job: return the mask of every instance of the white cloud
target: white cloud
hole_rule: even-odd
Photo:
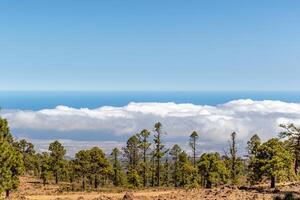
[[[294,122],[300,122],[300,104],[277,101],[255,101],[248,99],[241,100],[231,101],[227,103],[214,106],[187,104],[165,103],[131,103],[123,107],[115,107],[105,106],[95,109],[90,109],[84,108],[78,109],[65,106],[58,106],[52,109],[45,109],[37,111],[17,110],[1,110],[1,116],[8,119],[12,129],[59,131],[63,134],[70,131],[91,131],[108,132],[115,135],[127,135],[135,133],[144,128],[152,129],[154,123],[158,121],[162,122],[164,129],[170,137],[182,136],[187,137],[194,130],[200,131],[201,140],[213,143],[227,142],[230,132],[236,131],[240,140],[245,142],[253,133],[258,133],[264,139],[278,135],[278,123],[293,121]]]

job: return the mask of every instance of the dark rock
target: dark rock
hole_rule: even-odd
[[[134,200],[133,195],[134,194],[130,193],[127,192],[122,199],[123,200]]]
[[[280,191],[280,190],[276,188],[276,189],[273,190],[273,193],[279,193]]]

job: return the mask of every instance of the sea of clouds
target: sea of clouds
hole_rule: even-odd
[[[189,104],[163,103],[130,103],[126,106],[118,107],[105,106],[94,109],[82,108],[79,109],[65,106],[58,106],[52,109],[44,109],[36,111],[26,110],[1,110],[1,116],[5,118],[9,121],[10,127],[14,130],[23,129],[21,130],[47,131],[47,134],[52,131],[59,132],[64,139],[63,135],[73,131],[79,131],[83,133],[90,131],[111,134],[115,136],[121,136],[134,134],[145,128],[153,131],[153,125],[158,121],[162,123],[164,131],[168,133],[165,137],[181,140],[178,142],[183,142],[181,138],[187,138],[194,129],[200,133],[200,142],[205,148],[205,150],[220,150],[220,144],[227,144],[231,132],[237,132],[239,143],[243,146],[246,142],[253,134],[258,133],[263,140],[272,137],[276,137],[280,131],[279,124],[291,122],[300,123],[300,104],[269,100],[259,101],[255,101],[248,99],[241,99],[214,106]],[[75,148],[80,148],[80,143],[74,141]],[[72,148],[72,140],[67,140],[68,145]]]

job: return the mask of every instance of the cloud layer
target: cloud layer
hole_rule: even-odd
[[[202,141],[214,143],[220,143],[228,141],[229,135],[232,131],[236,131],[240,141],[246,141],[252,134],[257,133],[264,139],[278,135],[278,124],[286,122],[300,122],[300,104],[296,103],[289,103],[278,101],[255,101],[247,99],[233,101],[215,106],[168,103],[131,103],[122,107],[115,107],[105,106],[95,109],[82,108],[78,109],[65,106],[58,106],[52,109],[45,109],[37,111],[21,110],[1,110],[1,116],[8,119],[11,128],[16,130],[20,129],[29,131],[54,131],[59,132],[62,136],[68,132],[79,131],[83,134],[88,131],[99,132],[99,134],[111,134],[119,136],[134,134],[144,128],[152,129],[154,123],[158,121],[162,122],[163,126],[169,137],[177,138],[188,137],[193,130],[197,130],[200,133]]]

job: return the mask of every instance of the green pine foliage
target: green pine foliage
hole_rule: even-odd
[[[184,151],[179,154],[179,163],[180,179],[180,186],[186,186],[193,185],[194,178],[194,174],[197,172],[196,167],[193,166],[193,165],[188,158],[188,155]]]
[[[148,156],[151,144],[148,140],[150,133],[147,129],[143,129],[138,135],[139,138],[140,148],[142,152],[142,161],[141,165],[142,169],[143,182],[143,186],[146,187],[148,183],[148,164],[149,166]]]
[[[281,124],[280,127],[284,129],[283,130],[279,135],[280,138],[287,138],[287,145],[293,155],[294,165],[294,172],[297,176],[299,174],[300,156],[300,127],[298,127],[292,123],[288,124]]]
[[[161,138],[164,133],[162,130],[162,124],[159,122],[157,122],[154,127],[155,132],[154,139],[154,144],[155,146],[154,153],[153,155],[156,161],[156,186],[158,186],[159,188],[161,181],[161,160],[165,155],[168,151],[169,150],[165,150],[165,146],[166,145],[162,144]]]
[[[170,164],[168,158],[166,158],[165,161],[162,166],[162,186],[169,187],[170,185]]]
[[[141,161],[141,155],[142,157],[140,146],[140,141],[138,137],[138,135],[133,135],[128,139],[126,147],[123,149],[127,165],[127,181],[130,187],[140,187],[142,183],[141,171],[140,167]]]
[[[34,145],[33,144],[29,142],[24,139],[20,140],[21,141],[16,142],[16,145],[19,151],[22,155],[23,165],[24,163],[25,171],[26,173],[31,174],[33,171],[35,167],[34,164],[36,159],[35,156],[36,151],[35,153]]]
[[[77,175],[81,179],[82,183],[82,190],[85,190],[86,188],[86,180],[89,174],[90,162],[90,160],[89,155],[87,150],[81,150],[75,154],[75,167]]]
[[[89,150],[87,150],[89,157],[89,178],[92,179],[93,179],[94,184],[94,188],[97,189],[99,184],[100,183],[104,185],[108,179],[111,174],[112,176],[112,167],[109,161],[106,157],[103,151],[98,147],[94,147]]]
[[[110,156],[113,169],[113,177],[112,179],[114,186],[126,186],[126,177],[124,172],[123,171],[121,163],[119,158],[121,153],[119,149],[118,148],[114,148]]]
[[[171,169],[172,177],[174,186],[177,187],[180,185],[180,170],[179,161],[179,157],[182,152],[182,151],[181,147],[177,144],[175,144],[171,149],[169,153],[170,154],[172,159],[172,164],[173,162]]]
[[[253,185],[262,180],[262,175],[257,161],[256,163],[256,158],[258,151],[259,146],[261,145],[261,141],[260,137],[256,134],[254,135],[253,135],[247,143],[248,153],[248,167],[247,165],[248,171],[247,176],[248,182],[252,185]]]
[[[290,176],[291,168],[293,160],[291,153],[287,150],[285,148],[283,144],[283,142],[279,141],[280,140],[276,138],[272,138],[258,147],[257,152],[254,159],[254,163],[256,168],[259,173],[259,175],[264,176],[269,179],[270,179],[271,183],[271,188],[275,188],[275,185],[277,181],[284,180],[288,179]]]
[[[64,162],[63,162],[66,151],[62,144],[60,142],[56,141],[55,141],[49,145],[50,157],[50,164],[51,170],[55,177],[55,181],[56,185],[58,183],[60,178],[60,174],[62,173],[64,166]]]
[[[193,156],[193,165],[195,168],[196,164],[196,156],[197,146],[197,142],[199,138],[199,136],[197,132],[195,131],[194,130],[190,136],[190,139],[189,144],[192,150]]]
[[[237,134],[238,133],[235,132],[231,133],[230,138],[229,155],[227,156],[228,155],[223,156],[224,163],[230,174],[230,181],[231,185],[240,185],[241,183],[241,179],[243,178],[243,174],[245,171],[245,167],[244,162],[242,158],[238,156],[237,139]]]
[[[50,179],[52,174],[51,169],[51,161],[50,156],[47,152],[43,152],[43,153],[38,155],[38,156],[40,163],[39,168],[40,166],[40,178],[42,179],[44,187],[47,183],[48,183]]]
[[[0,194],[5,191],[6,193],[6,197],[9,197],[10,191],[15,189],[18,187],[19,183],[19,176],[23,173],[24,169],[24,165],[22,161],[22,155],[15,146],[14,143],[12,136],[9,129],[7,121],[4,119],[0,118]]]
[[[226,167],[219,153],[204,153],[200,158],[200,159],[197,164],[198,165],[198,169],[201,177],[201,182],[204,187],[209,188],[219,185],[224,184],[228,182],[229,174],[229,172]]]
[[[99,184],[101,183],[102,185],[106,184],[109,179],[113,173],[113,168],[110,163],[101,149],[97,147],[93,147],[93,148],[86,150],[80,150],[75,156],[74,165],[75,171],[77,175],[81,180],[82,184],[82,190],[86,189],[87,182],[96,189],[97,189]]]

